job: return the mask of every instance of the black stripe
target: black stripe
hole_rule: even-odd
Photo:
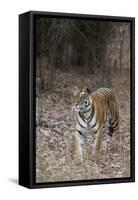
[[[93,113],[92,112],[88,119],[89,124],[90,123],[93,117]]]
[[[119,129],[118,125],[117,127],[113,128],[114,130],[115,131]]]
[[[98,133],[97,132],[99,129],[99,125],[97,129],[97,130],[94,131],[94,133]],[[97,123],[96,122],[96,124],[97,124]],[[104,127],[103,128],[104,130]]]
[[[85,135],[80,131],[76,129],[76,130],[81,136],[86,137],[86,135]]]
[[[81,119],[86,123],[86,122],[82,114],[80,112],[78,113]]]
[[[94,107],[92,103],[92,111],[90,117],[88,118],[89,124],[93,118],[94,114]]]
[[[93,128],[96,126],[97,122],[97,120],[94,125],[90,127]]]
[[[99,129],[98,127],[98,129],[93,132],[96,133],[97,133]]]
[[[119,124],[119,121],[118,121],[116,122],[115,122],[111,124],[112,128],[116,128]]]
[[[79,134],[80,132],[80,135],[83,135],[82,132],[76,129]]]
[[[78,118],[77,117],[77,122],[81,128],[87,128],[85,127],[79,122]]]

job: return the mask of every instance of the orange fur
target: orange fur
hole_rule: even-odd
[[[82,152],[79,153],[80,149],[80,138],[78,138],[81,133],[86,131],[85,130],[84,126],[85,127],[92,124],[93,126],[91,127],[95,128],[98,127],[97,134],[97,136],[95,142],[93,153],[93,157],[97,157],[97,156],[100,151],[103,139],[103,129],[107,115],[109,115],[110,124],[109,131],[112,133],[116,127],[116,129],[118,128],[119,118],[119,114],[115,96],[111,90],[111,89],[104,88],[100,88],[100,89],[92,93],[91,94],[90,90],[85,88],[81,89],[76,88],[75,93],[74,91],[76,110],[78,107],[78,111],[76,113],[76,128],[74,132],[76,148],[75,149],[77,155],[82,155]],[[88,105],[87,107],[85,107],[84,102],[86,101]],[[87,116],[90,112],[90,116],[89,115],[87,119]],[[92,120],[90,121],[89,122],[89,117]],[[95,113],[95,117],[94,119],[94,115]],[[87,115],[85,114],[88,113]]]

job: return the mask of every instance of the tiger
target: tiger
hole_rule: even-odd
[[[83,161],[83,151],[84,137],[82,137],[86,134],[86,130],[88,129],[92,130],[96,137],[95,138],[94,145],[92,153],[92,158],[96,159],[100,152],[104,136],[106,134],[110,137],[111,136],[112,136],[114,132],[119,132],[119,109],[117,103],[116,98],[114,94],[110,88],[99,88],[97,91],[93,92],[87,87],[85,87],[81,89],[76,86],[75,85],[74,96],[74,102],[75,100],[74,106],[76,122],[76,124],[75,128],[73,132],[73,137],[75,149],[75,156],[82,161]],[[107,124],[108,131],[105,134],[105,125]]]

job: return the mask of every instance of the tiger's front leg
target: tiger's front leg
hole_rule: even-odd
[[[81,137],[83,137],[80,131],[79,130],[75,130],[73,133],[73,141],[74,145],[75,157],[76,159],[81,161],[82,163],[83,159],[83,138]]]
[[[98,128],[97,134],[96,132],[97,135],[95,140],[94,147],[92,155],[93,158],[97,158],[98,155],[101,149],[102,142],[103,138],[103,125],[99,125],[101,126]]]

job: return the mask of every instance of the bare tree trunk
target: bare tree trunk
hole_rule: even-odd
[[[43,91],[45,90],[45,72],[44,74],[45,67],[44,63],[43,54],[39,55],[39,66],[40,80],[40,90]]]
[[[56,75],[56,71],[55,67],[56,63],[56,57],[55,50],[54,50],[50,53],[49,58],[50,56],[49,69],[48,78],[47,87],[50,93],[53,89],[54,87],[54,82]]]
[[[109,58],[109,62],[107,64],[107,71],[106,75],[107,79],[107,85],[106,86],[110,88],[111,86],[112,88],[112,75],[113,67],[112,67],[111,62],[111,58]],[[112,68],[112,69],[111,71],[111,66]]]
[[[45,36],[44,30],[45,26],[45,22],[43,17],[41,20],[43,21],[41,21],[42,25],[41,38],[41,45],[40,43],[41,53],[39,55],[39,69],[40,75],[41,85],[40,88],[42,92],[45,88],[45,78],[44,74],[46,73],[44,73],[45,67],[44,58],[44,54],[43,49],[44,51]]]
[[[123,53],[124,40],[125,30],[123,30],[123,32],[122,30],[120,34],[121,34],[120,38],[121,36],[120,43],[120,53],[119,57],[120,67],[120,73],[122,69],[122,67]],[[123,27],[123,29],[124,29],[124,28]]]

